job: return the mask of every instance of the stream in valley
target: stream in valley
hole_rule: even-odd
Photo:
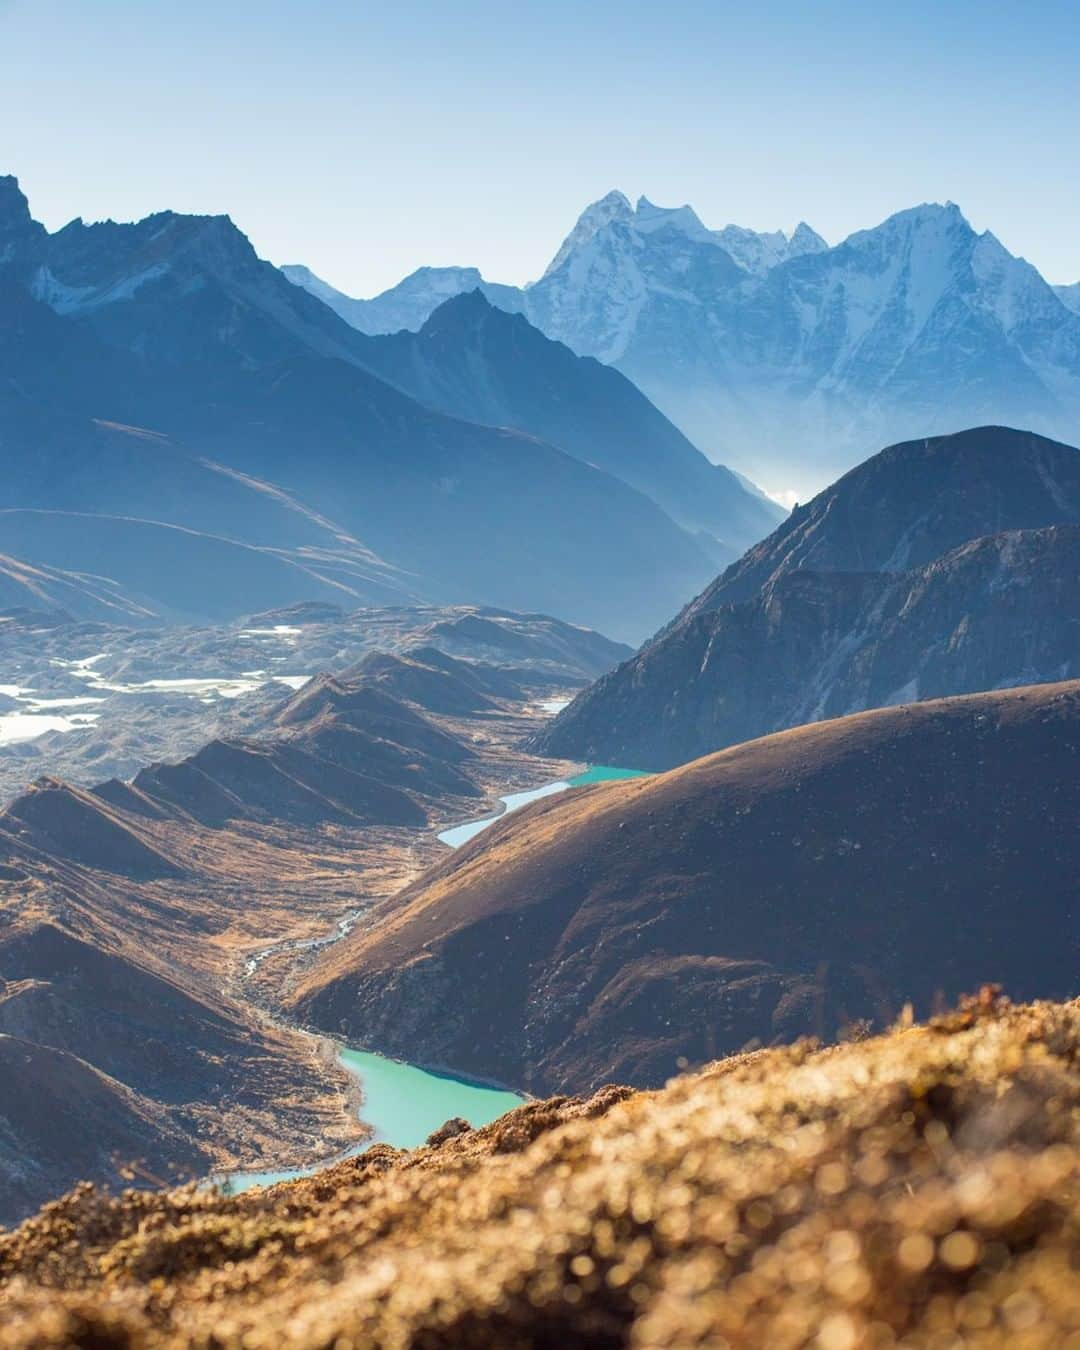
[[[338,1046],[336,1052],[340,1064],[359,1081],[362,1098],[360,1117],[374,1133],[336,1158],[304,1168],[239,1172],[217,1179],[227,1192],[235,1194],[251,1188],[304,1177],[380,1142],[403,1148],[418,1146],[451,1117],[462,1117],[475,1127],[484,1126],[527,1099],[520,1094],[392,1059],[377,1054]],[[589,784],[641,776],[639,771],[592,765],[581,774],[526,791],[502,796],[503,810],[496,815],[462,823],[439,834],[439,840],[456,849],[503,816],[543,797]],[[359,909],[350,912],[325,936],[274,944],[252,955],[245,964],[244,979],[249,979],[266,959],[281,952],[324,948],[345,938],[366,911]]]

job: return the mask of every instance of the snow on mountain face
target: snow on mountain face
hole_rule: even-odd
[[[612,191],[603,198],[589,206],[579,218],[573,229],[563,242],[547,269],[545,275],[557,271],[568,258],[578,252],[601,230],[614,221],[631,219],[634,213],[627,198],[620,191]]]
[[[1080,282],[1052,287],[1062,303],[1073,312],[1080,314]]]
[[[649,206],[643,217],[623,215],[599,229],[527,292],[532,322],[578,351],[618,365],[696,443],[775,492],[791,489],[802,499],[882,443],[985,421],[1003,421],[1073,438],[1080,405],[1080,323],[1029,264],[1012,256],[991,234],[977,235],[954,204],[906,210],[830,249],[807,228],[786,239],[731,228],[703,235],[683,212],[661,214]]]
[[[60,316],[83,313],[122,300],[133,299],[143,285],[163,276],[169,271],[168,264],[162,262],[150,265],[134,273],[98,286],[91,284],[82,286],[66,284],[58,279],[47,265],[42,265],[34,276],[30,289],[35,298],[47,304]]]
[[[781,231],[761,233],[734,224],[712,232],[714,237],[739,265],[749,272],[760,274],[792,257],[825,251],[828,247],[826,241],[804,222],[800,223],[789,237]]]
[[[712,242],[714,236],[704,225],[690,206],[686,205],[676,208],[665,208],[657,206],[642,195],[638,201],[634,214],[633,225],[639,233],[648,234],[668,226],[699,242]]]
[[[697,340],[696,323],[703,316],[702,297],[739,286],[747,275],[689,208],[660,209],[642,197],[635,210],[616,211],[606,223],[592,230],[596,212],[610,199],[589,208],[560,252],[563,262],[549,268],[542,279],[526,291],[526,314],[535,325],[580,353],[611,364],[619,363],[627,354],[648,308],[669,314],[683,332],[669,334],[670,339],[684,342]],[[566,247],[576,236],[581,242],[573,250]]]
[[[347,360],[360,338],[324,306],[289,284],[276,268],[259,258],[247,237],[225,216],[191,216],[165,211],[133,223],[73,221],[52,235],[30,220],[23,196],[0,181],[0,256],[10,264],[12,274],[33,296],[61,316],[82,321],[107,343],[171,365],[197,359],[209,370],[224,362],[253,369],[309,350]]]

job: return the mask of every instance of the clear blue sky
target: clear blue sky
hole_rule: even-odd
[[[710,0],[546,0],[370,0],[261,0],[0,0],[0,170],[18,173],[37,216],[54,229],[72,217],[132,219],[156,209],[229,213],[271,261],[304,262],[351,294],[372,294],[421,264],[478,264],[491,279],[521,282],[538,275],[583,206],[613,187],[669,205],[690,201],[707,223],[790,228],[802,217],[832,241],[918,201],[951,199],[1057,282],[1080,280],[1080,5],[1077,0],[862,0],[775,0],[763,5]]]

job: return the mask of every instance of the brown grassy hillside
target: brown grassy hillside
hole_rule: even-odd
[[[1080,1004],[1004,1008],[988,991],[958,1013],[873,1040],[816,1051],[808,1044],[736,1057],[649,1094],[610,1089],[588,1099],[530,1103],[482,1130],[456,1134],[411,1153],[380,1146],[309,1181],[230,1199],[184,1191],[109,1199],[85,1187],[0,1238],[0,1346],[5,1350],[189,1346],[270,1350],[382,1347],[746,1348],[840,1350],[899,1346],[1074,1350],[1080,1342],[1080,1281],[1077,1277],[1080,1092]]]
[[[609,1080],[656,1087],[678,1070],[743,1048],[814,1033],[831,1037],[855,1020],[886,1025],[909,999],[920,1015],[990,978],[1024,998],[1076,994],[1077,830],[1080,819],[1080,681],[884,709],[784,732],[720,752],[667,774],[596,787],[539,801],[490,828],[392,902],[391,912],[328,952],[297,994],[300,1011],[319,1026],[375,1049],[547,1092],[589,1090]]]

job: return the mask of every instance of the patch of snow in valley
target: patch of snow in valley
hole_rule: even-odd
[[[70,697],[48,698],[43,699],[33,698],[28,700],[29,706],[35,711],[46,709],[53,709],[83,707],[103,703],[105,698],[97,696],[74,696]],[[33,693],[27,689],[26,694]]]
[[[0,715],[0,745],[9,745],[32,740],[51,731],[67,732],[79,727],[92,725],[100,715],[95,713],[82,713],[65,716],[22,710]]]
[[[569,698],[556,698],[552,699],[540,700],[537,705],[542,711],[549,715],[554,716],[564,710],[570,703],[573,700]]]
[[[282,638],[294,640],[304,632],[301,627],[283,624],[279,624],[271,627],[260,627],[241,629],[241,636]]]
[[[111,680],[97,668],[110,654],[103,652],[73,660],[53,659],[49,664],[93,691],[83,694],[72,692],[39,697],[32,687],[13,683],[0,683],[0,696],[21,705],[0,714],[0,747],[34,740],[51,732],[68,732],[94,725],[103,714],[86,710],[105,703],[109,696],[130,696],[172,694],[190,698],[208,706],[219,700],[234,700],[270,685],[281,685],[296,692],[312,678],[309,674],[284,675],[261,670],[243,671],[239,676],[155,678],[139,681]],[[281,624],[273,633],[289,641],[298,630]]]
[[[284,684],[296,691],[304,687],[314,676],[309,675],[275,675],[271,677],[274,682]]]
[[[295,690],[300,688],[312,677],[308,675],[282,675],[261,670],[244,671],[239,676],[154,678],[148,680],[127,682],[110,680],[96,670],[97,664],[107,656],[106,652],[76,661],[56,661],[52,663],[67,669],[74,677],[85,680],[94,688],[120,694],[173,693],[194,697],[203,702],[212,702],[216,699],[234,699],[253,692],[269,683],[282,683]]]

